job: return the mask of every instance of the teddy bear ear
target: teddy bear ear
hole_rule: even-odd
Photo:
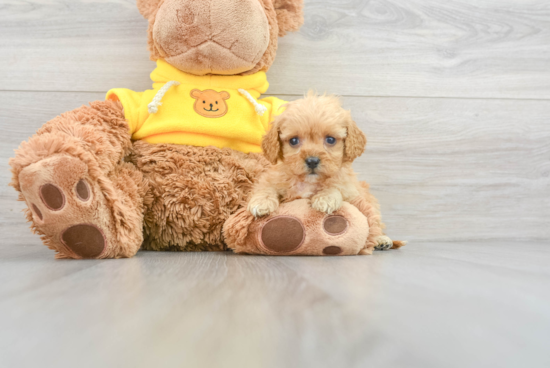
[[[282,37],[287,33],[285,32],[296,31],[300,28],[304,21],[303,14],[303,0],[273,0],[273,4],[276,12],[279,30],[279,37]]]
[[[148,19],[158,8],[161,1],[162,0],[137,0],[137,6],[140,13],[142,14],[144,18]]]

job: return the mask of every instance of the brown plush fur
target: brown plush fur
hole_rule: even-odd
[[[145,210],[144,217],[145,242],[143,249],[154,250],[224,250],[224,244],[221,231],[226,218],[246,204],[254,179],[269,163],[260,154],[244,154],[230,149],[204,148],[163,144],[153,145],[143,142],[136,142],[130,160],[143,174],[148,186],[144,201]]]
[[[278,38],[290,31],[297,31],[303,22],[303,0],[244,0],[238,3],[233,0],[138,0],[137,5],[142,15],[149,21],[148,36],[148,45],[152,61],[163,58],[183,71],[199,75],[210,73],[221,74],[239,74],[246,75],[268,70],[273,62],[277,50]],[[264,10],[267,28],[263,26],[264,19],[258,18],[258,4]],[[204,58],[204,53],[219,53],[216,58]],[[235,16],[243,16],[242,21],[235,22]],[[212,39],[211,46],[204,43]],[[184,18],[179,14],[188,14]],[[182,35],[181,29],[186,30]],[[243,36],[249,38],[243,40]]]
[[[277,15],[277,21],[279,28],[279,36],[282,37],[289,31],[297,31],[304,22],[303,13],[303,1],[299,0],[273,0],[274,7]]]
[[[363,153],[366,143],[366,137],[353,121],[349,112],[342,109],[339,99],[334,96],[318,96],[311,92],[306,97],[288,104],[286,110],[276,118],[271,129],[262,142],[262,146],[266,156],[274,165],[259,178],[248,206],[248,211],[257,217],[268,215],[277,209],[280,202],[298,198],[310,198],[312,208],[325,213],[330,214],[339,209],[344,201],[352,203],[368,218],[370,232],[365,248],[371,249],[378,244],[378,238],[383,234],[379,206],[375,197],[369,193],[367,184],[359,182],[351,166],[353,160]],[[320,160],[318,166],[314,168],[308,167],[306,160],[313,158]]]

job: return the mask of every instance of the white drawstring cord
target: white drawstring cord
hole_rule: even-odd
[[[245,97],[254,105],[256,113],[260,116],[264,116],[262,115],[267,111],[266,107],[257,102],[257,100],[252,97],[249,92],[244,89],[238,89],[239,93],[240,93]]]
[[[161,101],[166,92],[173,86],[178,86],[180,83],[177,81],[169,81],[161,88],[159,90],[156,94],[151,103],[148,104],[148,111],[151,115],[158,112],[158,106],[162,105]]]

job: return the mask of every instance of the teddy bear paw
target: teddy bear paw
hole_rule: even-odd
[[[349,249],[349,238],[345,235],[350,225],[349,221],[344,217],[339,215],[320,218],[316,221],[317,225],[305,227],[301,220],[292,216],[282,215],[273,217],[273,218],[267,221],[261,230],[260,237],[260,243],[263,248],[274,254],[286,255],[291,254],[314,255],[329,255],[356,254],[356,252]]]
[[[81,160],[70,156],[54,156],[30,165],[21,171],[19,177],[22,193],[31,213],[34,226],[43,237],[47,245],[58,252],[57,258],[103,258],[109,247],[105,230],[109,216],[104,205],[104,199],[101,192],[89,177],[87,167]]]
[[[238,253],[247,254],[281,255],[336,256],[366,254],[363,250],[367,241],[369,230],[367,218],[354,206],[344,201],[340,209],[330,215],[313,209],[309,200],[300,199],[289,202],[282,203],[275,212],[269,216],[255,219],[243,208],[230,217],[224,226],[225,239],[229,248]]]

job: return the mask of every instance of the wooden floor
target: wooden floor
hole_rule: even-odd
[[[277,60],[269,72],[270,93],[292,101],[309,89],[338,94],[369,139],[367,151],[354,165],[361,178],[370,182],[381,204],[390,236],[412,241],[405,249],[364,257],[338,258],[289,258],[247,257],[225,254],[140,253],[134,259],[113,261],[54,261],[53,256],[28,229],[10,182],[8,159],[19,144],[55,115],[100,98],[113,86],[142,90],[150,88],[149,74],[154,67],[146,50],[146,21],[141,18],[133,0],[0,0],[0,131],[4,140],[0,151],[0,367],[46,366],[65,367],[214,366],[235,367],[550,367],[550,143],[550,3],[546,0],[406,0],[306,0],[304,28],[280,40]]]
[[[475,242],[453,243],[418,243],[398,251],[376,253],[370,257],[275,257],[243,256],[221,253],[169,253],[141,252],[134,259],[98,261],[54,261],[49,250],[34,245],[8,244],[0,247],[0,366],[5,367],[215,367],[435,367],[550,367],[548,348],[550,333],[550,243]]]

